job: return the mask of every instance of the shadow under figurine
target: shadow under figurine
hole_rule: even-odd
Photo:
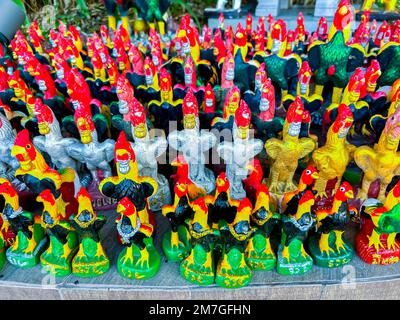
[[[97,216],[93,209],[90,195],[83,186],[76,196],[79,203],[78,214],[70,216],[70,223],[77,233],[79,238],[79,249],[72,261],[72,273],[77,276],[82,277],[93,277],[101,275],[105,273],[109,270],[110,264],[109,260],[102,246],[99,233],[106,222],[106,216]]]
[[[8,224],[16,235],[15,242],[8,248],[6,253],[7,259],[10,263],[19,268],[30,268],[36,265],[39,261],[40,256],[47,244],[47,239],[45,236],[45,232],[32,213],[26,211],[20,207],[18,195],[8,180],[1,178],[0,181],[0,194],[5,198],[5,206],[2,215],[3,221]]]
[[[125,197],[118,202],[117,211],[121,216],[116,220],[117,226],[117,230],[125,247],[118,256],[117,261],[117,269],[121,276],[132,279],[141,280],[149,279],[157,274],[160,266],[160,255],[154,245],[152,236],[154,229],[153,225],[147,222],[141,221],[135,206],[127,197]]]
[[[74,231],[69,222],[63,221],[53,194],[47,189],[40,193],[37,199],[38,202],[42,202],[44,206],[41,218],[41,225],[45,230],[49,238],[50,242],[49,246],[39,259],[46,272],[53,274],[57,277],[66,276],[72,272],[71,262],[78,248],[78,237],[76,232]]]

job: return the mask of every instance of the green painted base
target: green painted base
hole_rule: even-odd
[[[153,243],[153,238],[144,239],[148,253],[148,263],[140,258],[144,258],[141,253],[139,248],[134,244],[130,247],[125,247],[120,253],[117,260],[117,269],[120,275],[127,278],[131,279],[142,280],[150,279],[156,275],[160,267],[161,260],[160,255]]]
[[[60,277],[68,275],[72,272],[71,262],[78,248],[78,240],[76,232],[70,232],[67,238],[68,242],[64,245],[54,236],[50,236],[50,243],[49,247],[41,256],[40,260],[42,265],[47,273],[53,274],[57,277]]]
[[[270,244],[269,240],[263,234],[257,233],[249,240],[249,244],[246,250],[245,258],[247,263],[251,268],[253,270],[263,270],[267,271],[275,269],[276,264],[276,256],[272,250]],[[267,250],[268,247],[271,250]]]
[[[77,255],[73,258],[72,263],[72,273],[77,276],[82,277],[95,277],[103,274],[109,270],[110,265],[109,260],[103,249],[101,244],[96,242],[90,238],[84,238],[81,243]]]
[[[10,263],[19,268],[30,268],[34,266],[39,263],[40,257],[42,253],[46,248],[48,241],[43,229],[40,224],[34,224],[33,229],[33,236],[36,244],[33,249],[32,253],[25,253],[29,245],[29,239],[20,231],[18,232],[16,241],[18,246],[15,249],[13,245],[7,249],[6,254],[7,259]]]
[[[171,245],[171,230],[167,231],[163,236],[162,243],[162,248],[165,255],[168,261],[173,262],[178,262],[183,260],[189,254],[191,249],[190,236],[185,226],[179,226],[178,231],[179,242],[179,247],[174,246],[173,248]]]
[[[319,246],[319,236],[314,236],[310,239],[309,243],[309,247],[310,253],[316,265],[322,267],[330,268],[334,268],[342,266],[349,263],[352,259],[354,252],[352,246],[348,243],[344,241],[344,250],[343,247],[340,251],[336,249],[334,242],[335,236],[333,232],[329,237],[329,243],[333,242],[331,248],[336,250],[334,252],[330,252],[328,256],[325,252],[321,253]],[[333,239],[333,241],[330,240]]]
[[[248,285],[252,278],[252,271],[245,261],[244,257],[244,253],[240,252],[237,248],[232,248],[227,254],[223,254],[217,268],[216,279],[216,284],[221,287],[228,288],[239,288]]]
[[[6,258],[6,249],[4,245],[4,241],[1,237],[0,240],[0,271],[2,270],[7,259]]]
[[[183,260],[180,266],[180,272],[181,276],[191,283],[199,285],[210,285],[214,283],[215,274],[214,261],[213,257],[211,252],[207,253],[204,249],[200,244],[196,244],[187,258]]]
[[[281,244],[278,250],[277,271],[279,274],[286,275],[301,275],[311,270],[313,266],[313,262],[312,258],[308,254],[304,257],[301,253],[301,241],[297,240],[293,240],[289,246],[289,261],[285,258],[282,257],[282,253],[283,245]]]

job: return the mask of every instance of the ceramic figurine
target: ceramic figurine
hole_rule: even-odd
[[[298,76],[298,81],[296,91],[296,95],[301,97],[305,110],[309,112],[313,123],[319,125],[321,124],[323,113],[321,109],[323,102],[323,97],[317,94],[310,94],[310,83],[312,75],[311,69],[307,61],[303,61]],[[288,94],[283,98],[282,103],[286,111],[287,111],[295,99],[295,96]]]
[[[141,223],[148,224],[149,220],[148,198],[157,192],[157,183],[152,177],[140,176],[135,153],[131,145],[122,130],[115,145],[114,156],[114,161],[116,165],[117,176],[105,178],[100,184],[99,189],[103,195],[118,200],[118,201],[125,197],[128,197],[130,201],[134,204],[139,216]]]
[[[107,139],[102,142],[99,141],[97,131],[90,111],[84,107],[82,103],[78,103],[75,111],[74,118],[80,136],[80,140],[70,144],[66,147],[67,154],[72,158],[86,165],[92,176],[92,181],[88,186],[88,190],[92,195],[95,202],[96,209],[104,207],[108,208],[113,205],[112,200],[105,198],[105,199],[98,193],[98,186],[102,178],[110,177],[112,173],[109,163],[113,158],[113,151],[115,142],[111,139]]]
[[[383,5],[385,8],[385,12],[397,12],[396,8],[397,2],[397,0],[385,0],[380,2],[375,0],[364,0],[361,9],[363,11],[370,11],[375,3],[381,5]]]
[[[175,183],[181,180],[185,181],[188,186],[188,194],[190,199],[195,199],[202,196],[206,196],[206,191],[200,186],[195,184],[189,177],[189,166],[182,154],[180,154],[170,163],[172,167],[176,168],[176,172],[169,177]]]
[[[339,186],[343,175],[352,157],[355,147],[346,141],[347,134],[353,122],[353,116],[350,108],[346,104],[341,104],[338,109],[338,115],[336,119],[330,127],[328,131],[325,145],[315,150],[312,155],[312,159],[319,174],[319,178],[316,180],[314,189],[318,192],[318,196],[322,198],[328,197],[335,192]],[[335,179],[336,179],[336,183],[333,187],[327,183]]]
[[[241,100],[238,108],[235,113],[235,121],[233,129],[233,142],[228,141],[224,141],[217,146],[217,151],[220,156],[226,162],[226,175],[231,184],[230,187],[230,194],[233,199],[239,200],[245,198],[246,194],[242,184],[242,181],[247,178],[248,172],[247,165],[255,156],[261,152],[263,148],[261,140],[250,138],[250,129],[251,113],[245,101]]]
[[[184,129],[180,131],[174,131],[169,134],[168,139],[169,145],[176,150],[182,152],[185,160],[189,167],[188,169],[189,179],[198,186],[204,189],[206,193],[211,193],[215,188],[215,179],[212,171],[205,167],[205,158],[204,153],[215,145],[216,141],[214,134],[199,129],[198,104],[193,93],[190,88],[183,102]]]
[[[224,171],[218,175],[216,182],[216,190],[214,195],[207,195],[205,199],[208,209],[210,221],[213,229],[218,229],[221,223],[231,223],[234,221],[240,201],[232,199],[230,193],[230,183]]]
[[[252,270],[272,270],[276,264],[276,256],[272,248],[270,238],[273,232],[280,224],[280,215],[274,212],[272,207],[270,204],[270,195],[266,185],[260,185],[256,194],[256,201],[251,216],[251,221],[256,230],[248,242],[246,250],[246,261]]]
[[[261,63],[264,62],[268,76],[270,77],[273,84],[280,88],[277,92],[277,101],[281,97],[283,98],[289,91],[294,83],[299,71],[301,63],[301,59],[298,55],[294,54],[285,57],[286,46],[287,38],[286,25],[284,21],[279,19],[273,24],[268,43],[268,47],[271,51],[271,55],[268,55],[264,52],[257,52],[253,58]]]
[[[121,20],[123,25],[126,30],[130,30],[129,27],[129,22],[128,11],[131,5],[131,3],[127,0],[118,1],[114,0],[105,0],[104,3],[105,6],[107,11],[108,21],[108,27],[115,32],[116,31],[117,23],[115,15],[118,10],[121,16]]]
[[[348,200],[354,198],[353,187],[347,182],[343,182],[335,193],[333,200],[332,207],[328,209],[320,209],[315,211],[317,218],[318,234],[309,240],[309,249],[315,264],[322,267],[326,267],[330,268],[339,267],[350,262],[354,252],[352,245],[347,241],[343,239],[343,234],[347,225],[349,224],[353,216],[357,214],[357,210],[349,205]]]
[[[156,180],[157,184],[157,192],[152,196],[148,200],[151,211],[160,211],[163,205],[171,203],[171,193],[169,189],[169,185],[167,179],[162,175],[158,173],[158,169],[157,158],[161,156],[166,152],[168,144],[166,138],[162,136],[151,138],[147,127],[146,118],[146,112],[143,106],[139,103],[135,103],[133,108],[130,113],[130,118],[132,125],[132,135],[134,139],[132,146],[135,152],[137,159],[139,174],[142,176],[150,177]]]
[[[48,154],[55,169],[63,169],[68,167],[77,170],[77,162],[67,154],[67,147],[80,141],[73,138],[64,138],[61,132],[60,125],[53,112],[47,105],[43,103],[41,99],[37,97],[35,104],[35,114],[38,121],[39,131],[41,135],[33,138],[33,143],[40,151]]]
[[[72,273],[77,276],[82,277],[93,277],[101,275],[108,271],[110,263],[101,243],[101,239],[99,233],[106,222],[106,217],[102,216],[97,216],[93,208],[90,196],[86,189],[82,187],[77,194],[77,198],[79,205],[79,207],[76,214],[70,216],[70,220],[71,226],[77,231],[79,242],[79,249],[72,261]]]
[[[235,61],[231,52],[228,51],[225,57],[218,62],[222,62],[221,71],[221,77],[220,84],[215,85],[214,87],[216,98],[218,109],[222,109],[221,106],[223,107],[226,100],[227,93],[234,87],[235,65]]]
[[[11,124],[7,117],[0,112],[0,177],[6,178],[11,181],[17,189],[21,183],[14,177],[16,170],[20,167],[19,163],[17,159],[11,155],[11,151],[13,146],[16,134],[14,132]]]
[[[233,222],[222,227],[221,230],[221,236],[223,239],[223,244],[222,255],[217,265],[216,276],[215,281],[218,286],[226,288],[239,288],[247,285],[251,281],[253,273],[246,261],[245,256],[245,251],[248,240],[255,230],[250,225],[250,218],[252,210],[252,206],[248,198],[244,198],[238,207],[236,216]]]
[[[198,105],[202,104],[204,100],[204,95],[205,87],[201,85],[200,81],[198,79],[196,65],[191,55],[188,55],[182,64],[183,73],[183,84],[179,83],[176,84],[173,89],[174,95],[176,97],[179,99],[184,99],[189,89],[193,92],[197,100]]]
[[[210,83],[208,83],[205,90],[205,94],[203,104],[203,108],[199,111],[199,115],[200,121],[199,119],[201,129],[211,129],[211,125],[213,120],[218,117],[222,117],[222,113],[220,110],[216,110],[216,99],[215,95],[214,90]]]
[[[36,150],[29,136],[29,132],[25,129],[18,133],[11,151],[11,155],[17,158],[21,166],[16,170],[15,177],[26,185],[36,196],[46,189],[50,189],[56,199],[57,205],[60,211],[61,216],[66,220],[77,208],[77,202],[74,197],[75,191],[75,186],[79,186],[79,181],[73,169],[69,168],[65,168],[58,171],[51,169],[45,161],[44,157]]]
[[[298,275],[303,274],[311,270],[313,265],[313,260],[304,247],[304,242],[307,238],[309,231],[316,225],[316,218],[311,209],[315,201],[313,193],[309,190],[307,190],[300,199],[297,205],[297,209],[294,205],[293,210],[282,216],[282,240],[278,250],[277,267],[277,273],[285,275]]]
[[[304,109],[302,101],[300,97],[297,97],[288,110],[283,129],[283,136],[282,140],[274,138],[267,140],[265,144],[266,151],[268,155],[272,160],[269,181],[269,191],[275,194],[281,195],[286,192],[296,191],[297,187],[293,182],[293,177],[298,165],[298,160],[303,158],[313,151],[316,147],[316,144],[314,140],[306,137],[302,138],[299,137],[302,123],[307,117],[308,113]],[[295,161],[292,159],[298,159]]]
[[[126,76],[129,80],[132,86],[137,87],[140,85],[144,85],[146,84],[144,68],[144,59],[142,54],[140,50],[135,45],[131,44],[128,53],[128,57],[131,63],[131,69],[133,70],[127,70]]]
[[[154,127],[162,129],[168,134],[172,122],[176,122],[176,126],[178,130],[182,130],[182,122],[183,118],[182,111],[182,99],[177,99],[175,100],[173,96],[172,83],[171,75],[169,73],[164,67],[160,71],[160,92],[161,100],[153,100],[149,102],[148,107],[150,112],[154,117]]]
[[[275,116],[275,90],[272,83],[268,77],[261,85],[260,93],[258,96],[257,103],[253,107],[249,106],[252,111],[252,123],[255,129],[255,137],[261,139],[265,143],[268,139],[272,138],[277,137],[282,130],[283,129],[284,121],[281,117]],[[255,97],[257,99],[257,93]]]
[[[373,114],[369,120],[369,123],[364,126],[363,130],[367,131],[366,135],[373,135],[374,141],[378,142],[379,138],[381,135],[386,125],[387,119],[392,116],[397,109],[398,104],[400,100],[400,79],[393,83],[391,90],[388,94],[387,99],[390,103],[389,107],[382,103],[384,101],[381,101],[381,107],[383,106],[385,109],[379,113]]]
[[[314,166],[310,165],[302,172],[297,189],[294,191],[285,193],[280,199],[279,203],[280,205],[280,211],[282,214],[286,214],[289,212],[294,212],[293,206],[297,206],[298,202],[304,193],[308,190],[312,190],[315,180],[319,178],[318,172]]]
[[[400,54],[400,43],[395,41],[391,41],[384,44],[381,40],[381,45],[379,50],[377,54],[377,60],[381,68],[382,74],[379,78],[377,82],[378,86],[382,86],[391,85],[395,81],[400,78],[399,65],[398,58]]]
[[[150,29],[155,29],[155,21],[157,24],[158,30],[161,35],[165,35],[165,23],[163,19],[164,14],[166,13],[170,5],[170,1],[166,0],[152,0],[148,1],[140,0],[135,2],[135,6],[139,9],[139,14],[149,25]]]
[[[363,203],[360,214],[361,216],[361,229],[356,238],[356,250],[361,259],[370,264],[379,264],[383,265],[392,264],[398,262],[400,258],[400,244],[396,237],[400,230],[399,219],[400,201],[400,183],[398,182],[390,191],[384,202],[373,199],[369,199]]]
[[[341,103],[347,105],[352,112],[353,116],[353,124],[349,132],[349,138],[357,135],[360,136],[362,135],[362,130],[363,124],[369,120],[369,106],[367,102],[359,100],[361,95],[361,93],[365,86],[365,75],[361,68],[357,68],[353,75],[350,77],[349,82],[345,89]],[[332,124],[332,122],[337,118],[339,104],[333,104],[326,109],[324,116],[323,127],[326,127]]]
[[[171,205],[167,205],[162,208],[162,212],[163,216],[167,217],[171,226],[171,231],[164,233],[162,243],[163,251],[168,260],[173,262],[182,260],[189,252],[191,248],[190,245],[190,235],[187,226],[188,220],[193,219],[193,209],[192,209],[188,193],[188,182],[181,178],[175,183],[174,190],[174,203]]]
[[[43,203],[43,211],[41,217],[41,225],[48,235],[50,244],[48,248],[43,253],[40,258],[41,263],[47,272],[53,274],[58,277],[69,275],[72,270],[71,263],[78,247],[78,237],[68,221],[63,221],[54,196],[48,188],[40,193],[36,200],[39,202]]]
[[[129,117],[130,110],[135,103],[137,103],[137,100],[134,95],[134,90],[127,77],[127,73],[122,73],[118,78],[117,82],[116,91],[118,99],[118,110],[114,110],[112,106],[111,111],[113,115],[112,118],[112,126],[119,130],[124,131],[127,136],[130,140],[133,140],[131,128],[131,123]]]
[[[364,49],[358,44],[347,45],[350,35],[351,24],[353,17],[349,0],[342,0],[339,5],[334,17],[334,20],[329,32],[327,42],[315,41],[309,46],[309,64],[314,74],[316,87],[314,92],[321,97],[324,87],[329,81],[333,81],[332,103],[340,103],[341,96],[343,89],[349,81],[349,77],[354,70],[362,65],[364,58]],[[354,58],[349,59],[349,55]]]
[[[268,78],[267,73],[265,69],[265,62],[261,63],[256,72],[254,82],[254,90],[248,90],[244,92],[243,97],[243,98],[246,102],[253,113],[258,111],[260,103],[261,90]],[[275,94],[273,96],[275,99]]]
[[[377,198],[383,203],[385,200],[387,187],[391,182],[394,176],[398,175],[400,168],[399,153],[397,152],[400,138],[399,124],[400,118],[400,107],[387,119],[385,127],[378,141],[372,148],[368,146],[359,146],[354,152],[354,160],[359,167],[363,170],[364,174],[361,189],[357,197],[361,199],[367,199],[369,196],[372,183],[379,180],[379,193],[372,196]]]
[[[213,251],[215,238],[219,236],[219,232],[216,230],[211,228],[208,222],[209,221],[208,210],[203,198],[201,197],[192,202],[192,207],[195,215],[189,224],[189,229],[192,240],[192,246],[189,255],[180,263],[180,272],[181,276],[190,282],[199,285],[211,285],[215,280],[215,271]]]
[[[153,62],[149,56],[147,56],[144,61],[144,65],[145,79],[146,85],[139,85],[136,89],[136,94],[137,98],[144,102],[148,103],[153,100],[160,100],[160,91],[159,74]]]
[[[24,210],[19,203],[19,196],[11,184],[7,179],[0,178],[0,193],[3,197],[5,201],[5,205],[2,214],[2,218],[5,223],[8,224],[16,235],[14,243],[7,249],[6,254],[7,259],[10,263],[19,268],[30,268],[36,265],[39,261],[41,253],[46,249],[47,240],[44,230],[33,214]],[[4,240],[3,242],[2,250],[4,251]],[[5,260],[0,259],[3,265]]]
[[[226,95],[225,101],[223,107],[223,116],[214,118],[211,123],[211,128],[216,130],[221,131],[225,129],[232,130],[233,128],[236,110],[238,109],[240,101],[240,90],[237,86],[232,86],[229,90]]]
[[[118,272],[123,276],[132,279],[143,280],[148,279],[156,275],[160,266],[160,255],[154,245],[152,237],[154,229],[152,225],[141,220],[134,204],[130,201],[128,197],[124,197],[118,202],[117,211],[121,216],[117,219],[117,230],[125,247],[118,256],[117,265]]]
[[[248,60],[247,56],[248,54],[248,50],[247,33],[240,23],[238,23],[234,37],[233,57],[235,62],[234,77],[234,82],[240,89],[242,93],[248,90],[253,87],[252,83],[254,80],[256,72],[258,67],[258,63],[253,60]]]

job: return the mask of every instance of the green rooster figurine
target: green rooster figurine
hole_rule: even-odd
[[[128,197],[125,197],[118,202],[117,211],[121,216],[117,219],[117,230],[122,240],[122,243],[126,246],[119,255],[117,261],[117,268],[119,273],[124,277],[140,280],[148,279],[156,275],[160,266],[160,255],[154,245],[152,237],[154,228],[152,225],[141,220],[134,204],[130,201]]]
[[[47,272],[59,277],[69,275],[72,270],[71,263],[72,259],[76,252],[78,247],[78,238],[76,233],[72,228],[69,222],[63,221],[54,196],[48,188],[40,193],[36,200],[39,202],[43,203],[43,210],[41,218],[41,226],[45,229],[50,240],[50,244],[46,251],[40,256],[41,263]]]
[[[79,249],[77,254],[72,261],[72,273],[81,277],[93,277],[101,275],[108,271],[110,265],[109,260],[102,246],[99,232],[106,222],[106,218],[103,216],[97,216],[93,209],[91,198],[86,189],[82,187],[76,196],[79,203],[78,214],[70,216],[70,220],[71,224],[77,232],[79,237]]]

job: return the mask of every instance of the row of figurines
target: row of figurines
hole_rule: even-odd
[[[197,284],[209,284],[215,282],[222,287],[235,288],[248,284],[252,276],[252,270],[270,270],[275,267],[280,274],[300,274],[310,270],[313,264],[326,267],[336,267],[350,262],[353,252],[351,245],[343,238],[344,230],[359,210],[348,202],[354,197],[353,187],[347,182],[340,183],[334,194],[331,188],[328,199],[317,195],[315,188],[320,172],[310,165],[303,171],[297,188],[279,198],[270,192],[264,183],[253,181],[248,186],[248,197],[236,201],[230,197],[230,181],[225,171],[217,176],[215,193],[199,196],[199,190],[193,182],[184,175],[175,176],[173,205],[163,205],[162,212],[170,222],[172,230],[163,235],[162,246],[165,256],[171,261],[181,261],[181,273],[184,278]],[[5,240],[3,250],[9,262],[19,267],[31,267],[40,261],[48,271],[60,276],[71,272],[79,276],[94,276],[102,274],[109,269],[109,261],[102,245],[99,232],[105,223],[104,217],[98,217],[93,209],[89,193],[83,187],[74,197],[74,187],[79,184],[73,170],[68,169],[58,172],[50,168],[30,140],[28,130],[23,130],[17,136],[13,152],[21,165],[15,176],[25,183],[43,205],[41,218],[35,217],[21,208],[18,194],[8,180],[1,179],[0,192],[4,199],[2,235]],[[126,246],[118,256],[117,264],[119,273],[123,276],[134,279],[146,279],[156,275],[160,265],[160,255],[153,243],[155,224],[148,206],[148,198],[155,194],[158,186],[154,178],[139,175],[135,152],[122,131],[114,149],[117,175],[100,181],[99,189],[102,194],[118,201],[117,212],[121,215],[117,220],[117,229],[121,243]],[[389,264],[399,261],[400,247],[395,237],[400,230],[399,208],[400,182],[388,192],[384,202],[372,199],[363,202],[361,208],[362,228],[357,237],[356,244],[360,257],[369,263]],[[277,252],[273,242],[277,235],[281,240]],[[316,232],[310,237],[312,231],[316,226]],[[308,253],[304,244],[307,239]],[[5,251],[7,244],[12,245]]]

